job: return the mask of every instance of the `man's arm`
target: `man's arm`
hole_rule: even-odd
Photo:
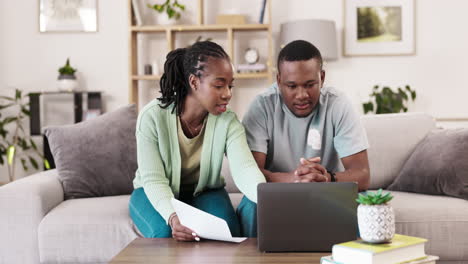
[[[345,171],[341,172],[336,172],[335,176],[337,182],[357,182],[359,191],[363,191],[368,189],[370,180],[370,172],[368,160],[367,149],[357,153],[341,159],[345,169]],[[327,177],[330,177],[329,173]]]

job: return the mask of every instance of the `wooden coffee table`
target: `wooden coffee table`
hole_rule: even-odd
[[[178,242],[171,238],[138,238],[134,240],[113,259],[110,263],[116,264],[129,263],[175,263],[179,264],[190,263],[291,263],[319,264],[322,256],[330,255],[332,253],[269,253],[259,252],[257,248],[257,239],[249,239],[239,244],[207,240],[196,242]]]

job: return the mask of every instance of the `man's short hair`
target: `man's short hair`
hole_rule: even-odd
[[[296,40],[289,43],[284,47],[281,50],[278,56],[277,66],[278,68],[278,72],[280,72],[280,66],[282,62],[287,61],[300,61],[312,59],[317,59],[320,64],[320,68],[322,68],[323,60],[320,51],[311,43],[304,40]]]

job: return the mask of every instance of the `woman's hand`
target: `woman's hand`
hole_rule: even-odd
[[[175,215],[170,218],[170,223],[169,223],[172,229],[172,237],[178,241],[200,241],[200,238],[190,229],[186,227],[181,224],[177,215]]]

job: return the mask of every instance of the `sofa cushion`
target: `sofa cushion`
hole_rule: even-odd
[[[445,196],[440,196],[392,191],[394,197],[390,203],[394,209],[396,225],[396,233],[421,237],[428,239],[426,246],[426,253],[432,255],[438,255],[440,259],[453,261],[468,260],[468,239],[468,201],[462,199]],[[466,263],[464,262],[455,262],[458,263]]]
[[[66,199],[130,194],[134,188],[132,182],[137,167],[135,130],[137,115],[135,105],[130,105],[87,121],[72,125],[49,127],[45,130],[59,175],[59,179],[63,186]]]
[[[420,142],[410,157],[406,162],[397,178],[388,188],[389,190],[413,192],[420,193],[440,195],[446,195],[461,198],[468,200],[468,129],[439,129],[431,132]]]
[[[435,128],[435,120],[430,116],[423,113],[401,113],[397,114],[389,114],[367,115],[363,116],[361,120],[366,130],[370,147],[368,151],[370,170],[370,189],[384,188],[391,184],[416,146],[427,134],[427,133]]]
[[[121,196],[75,199],[65,201],[52,210],[43,219],[39,226],[38,232],[40,263],[107,263],[127,245],[138,236],[128,212],[129,195]]]

